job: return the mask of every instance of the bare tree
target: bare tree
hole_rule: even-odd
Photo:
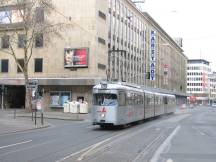
[[[34,53],[34,49],[35,45],[40,47],[44,42],[46,46],[50,43],[50,38],[54,35],[61,37],[60,31],[64,28],[66,24],[60,23],[55,23],[51,22],[48,18],[51,13],[56,10],[52,0],[0,0],[0,33],[2,38],[5,39],[4,44],[2,41],[2,48],[0,52],[6,53],[12,56],[20,70],[23,73],[25,81],[25,85],[27,85],[29,81],[29,63]],[[25,106],[26,110],[31,111],[32,106],[31,103],[32,99],[30,90],[26,88],[26,99]],[[18,57],[17,48],[17,43],[19,48],[23,48],[22,53],[20,58],[20,52]],[[23,61],[21,63],[19,60],[21,57]]]

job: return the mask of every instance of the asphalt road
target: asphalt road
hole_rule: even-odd
[[[31,131],[20,133],[16,133],[0,136],[0,162],[55,162],[68,161],[109,162],[157,162],[187,162],[196,161],[194,162],[216,161],[216,109],[215,110],[205,107],[201,107],[189,111],[185,113],[163,116],[156,119],[143,122],[124,129],[115,129],[105,130],[101,129],[97,126],[92,126],[90,121],[81,122],[56,120],[50,120],[47,122],[51,123],[51,127],[44,129]]]

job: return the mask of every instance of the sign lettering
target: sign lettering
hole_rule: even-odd
[[[156,32],[152,30],[151,29],[150,36],[150,40],[151,44],[150,45],[150,54],[149,52],[150,56],[150,80],[153,81],[155,80],[156,73],[155,75],[156,69],[155,71],[156,63]]]

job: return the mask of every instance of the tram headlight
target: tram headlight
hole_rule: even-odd
[[[105,118],[105,114],[102,113],[101,116],[103,118]]]

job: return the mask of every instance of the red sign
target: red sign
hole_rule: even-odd
[[[101,107],[103,108],[99,108],[101,109],[98,111],[96,112],[104,113],[108,112],[107,111],[105,107]]]
[[[195,102],[196,100],[196,96],[192,95],[189,97],[190,102]]]

